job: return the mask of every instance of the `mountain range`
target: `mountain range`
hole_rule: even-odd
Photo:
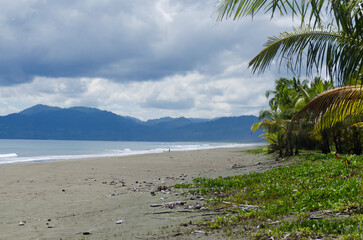
[[[175,118],[168,117],[144,121],[130,117],[118,115],[112,112],[100,110],[95,108],[81,107],[62,108],[43,105],[36,105],[17,113],[10,114],[6,116],[0,116],[0,138],[5,139],[45,139],[68,140],[102,140],[125,141],[230,141],[253,142],[262,141],[258,137],[259,133],[251,134],[250,129],[252,124],[259,120],[256,116],[223,117],[212,119],[184,118],[185,117]]]

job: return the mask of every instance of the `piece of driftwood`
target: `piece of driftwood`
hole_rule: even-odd
[[[169,211],[157,212],[151,213],[153,214],[157,214],[155,215],[159,214],[163,214],[178,213],[183,213],[194,212],[194,210],[179,210],[177,211]]]
[[[249,167],[256,166],[260,165],[262,163],[258,162],[260,163],[249,165],[242,165],[244,166],[238,165],[236,164],[232,166],[232,169],[236,169]]]
[[[156,217],[150,216],[150,218],[155,219],[177,219],[188,218],[192,218],[196,217],[205,216],[217,215],[220,213],[203,213],[205,214],[201,214],[189,216],[171,217]]]
[[[150,207],[158,207],[171,208],[171,209],[176,207],[178,206],[182,206],[187,203],[184,201],[174,201],[176,202],[171,202],[160,204],[151,204]]]

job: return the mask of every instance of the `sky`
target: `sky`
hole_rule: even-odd
[[[144,120],[168,116],[175,117],[212,118],[225,116],[258,115],[259,111],[267,106],[265,91],[273,88],[275,79],[286,76],[285,70],[274,67],[262,75],[253,75],[247,67],[249,61],[261,50],[268,37],[277,35],[282,31],[291,31],[291,19],[281,17],[270,21],[268,14],[256,16],[253,20],[249,17],[237,21],[227,20],[217,23],[213,14],[216,9],[217,0],[135,0],[131,1],[121,0],[28,0],[16,1],[0,0],[0,115],[5,115],[23,110],[37,104],[63,107],[82,106],[93,107]]]

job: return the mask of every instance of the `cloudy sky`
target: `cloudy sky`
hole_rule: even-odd
[[[246,18],[236,22],[229,20],[217,24],[213,16],[217,0],[135,0],[131,1],[121,0],[18,0],[14,1],[0,0],[0,115],[4,115],[22,110],[36,104],[44,104],[61,107],[82,106],[94,107],[145,120],[167,116],[178,117],[182,116],[209,118],[250,114],[256,114],[268,104],[263,92],[273,87],[274,79],[284,75],[286,71],[273,69],[262,75],[252,75],[247,66],[248,61],[260,51],[268,36],[276,35],[283,30],[291,31],[291,20],[280,18],[271,22],[268,16],[259,16],[253,19]]]

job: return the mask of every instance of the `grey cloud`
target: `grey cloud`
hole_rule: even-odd
[[[102,77],[121,82],[130,81],[157,80],[167,76],[198,70],[207,75],[213,75],[223,70],[228,59],[223,59],[221,53],[228,50],[239,59],[249,60],[261,47],[267,36],[280,31],[271,25],[267,30],[265,20],[252,22],[246,18],[247,23],[229,21],[217,24],[210,18],[214,10],[215,0],[197,2],[180,0],[166,1],[119,1],[115,0],[103,1],[90,0],[84,1],[45,1],[37,0],[24,2],[0,0],[1,6],[6,6],[0,9],[0,85],[12,85],[32,80],[34,76],[55,77]]]

